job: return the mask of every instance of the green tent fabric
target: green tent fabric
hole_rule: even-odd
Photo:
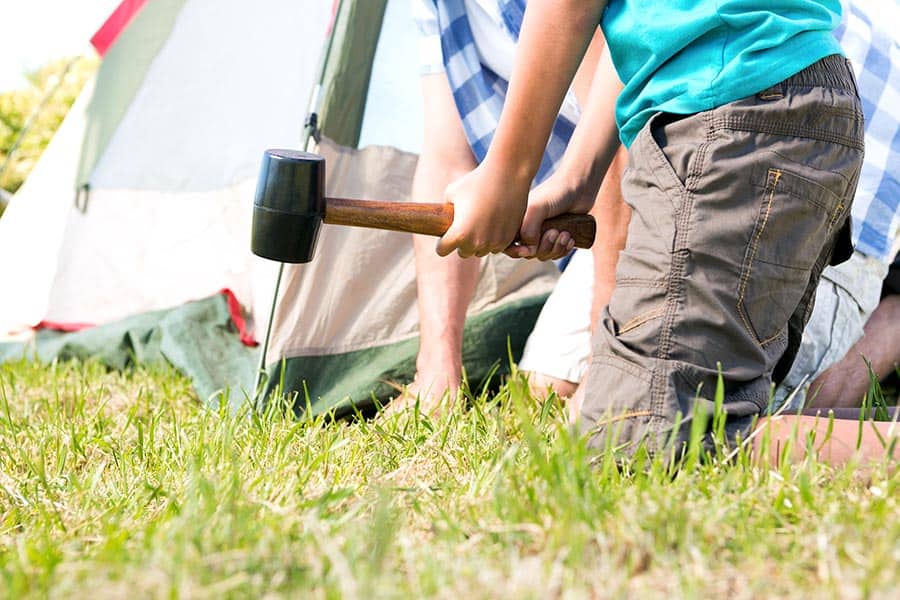
[[[48,362],[56,360],[97,360],[111,369],[122,370],[141,364],[147,365],[169,363],[191,379],[199,398],[211,407],[219,407],[224,400],[233,410],[244,406],[254,398],[248,386],[252,383],[259,349],[244,346],[232,319],[226,296],[218,295],[169,309],[140,314],[120,321],[71,333],[41,330],[27,343],[0,343],[0,363],[25,358]],[[376,400],[383,404],[397,394],[397,386],[409,381],[414,376],[418,338],[347,353],[290,358],[269,367],[271,377],[264,389],[264,400],[278,390],[279,381],[303,382],[288,387],[307,390],[312,411],[316,414],[333,411],[336,417],[348,416],[357,410],[367,412],[374,408]],[[546,297],[534,297],[511,303],[469,319],[466,323],[463,356],[468,379],[473,389],[479,389],[493,377],[509,373],[509,356],[517,361]],[[306,408],[306,397],[297,397],[294,404],[298,414]]]
[[[325,59],[322,86],[323,102],[319,112],[320,126],[322,133],[338,143],[350,147],[358,146],[376,47],[380,34],[387,0],[344,0],[340,3],[333,34]]]
[[[0,344],[0,362],[26,358],[48,362],[56,360],[96,360],[112,369],[122,370],[138,364],[160,364],[168,362],[191,379],[200,398],[215,406],[224,398],[235,408],[243,404],[252,396],[246,388],[247,382],[252,380],[257,348],[246,347],[241,341],[231,316],[225,294],[217,295],[169,309],[139,314],[116,322],[69,333],[41,330],[29,342]],[[226,396],[222,390],[229,390]]]
[[[263,399],[268,398],[285,381],[288,389],[305,389],[313,412],[320,413],[332,410],[337,418],[356,411],[369,412],[377,403],[384,404],[398,393],[398,387],[410,381],[415,373],[418,337],[400,342],[341,354],[291,357],[268,366],[270,378],[264,387]],[[539,296],[517,301],[467,319],[464,332],[463,362],[470,388],[476,390],[489,383],[497,383],[496,377],[509,374],[510,355],[515,362],[520,358],[526,341],[547,296]],[[306,398],[298,394],[294,405],[298,414],[306,407]]]

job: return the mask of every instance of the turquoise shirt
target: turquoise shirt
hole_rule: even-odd
[[[625,87],[617,101],[616,117],[623,143],[628,146],[654,113],[691,114],[713,108],[755,94],[785,79],[826,56],[843,53],[832,32],[840,23],[841,7],[838,0],[610,0],[601,21],[615,67]]]

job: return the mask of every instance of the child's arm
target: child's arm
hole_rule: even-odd
[[[455,205],[455,222],[438,243],[437,250],[442,256],[457,250],[461,256],[483,255],[504,250],[517,235],[525,212],[530,184],[538,169],[552,127],[562,101],[597,26],[607,0],[530,0],[521,31],[515,64],[504,109],[489,151],[482,165],[447,188],[446,199]]]
[[[535,253],[534,245],[539,241],[541,224],[548,218],[567,212],[584,213],[591,209],[604,177],[620,144],[615,119],[615,102],[623,87],[613,66],[607,47],[599,60],[584,110],[558,169],[551,177],[531,192],[526,212],[521,228],[521,238],[529,247],[522,246],[511,248],[508,254],[517,257],[532,257]]]

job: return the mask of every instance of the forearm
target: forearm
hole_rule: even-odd
[[[606,0],[530,0],[520,34],[517,59],[512,75],[505,105],[495,136],[485,162],[519,182],[530,182],[538,170],[547,141],[564,97],[597,27]]]
[[[587,99],[583,103],[584,109],[558,169],[554,175],[535,189],[530,195],[529,204],[521,229],[521,239],[527,244],[526,248],[517,250],[514,256],[539,258],[543,260],[555,257],[548,250],[540,232],[540,224],[545,218],[567,212],[591,212],[597,220],[597,231],[600,238],[613,233],[617,245],[625,230],[625,223],[631,215],[623,204],[617,188],[618,205],[598,206],[598,191],[617,151],[621,146],[615,121],[615,102],[622,88],[608,52],[605,47],[595,68]],[[603,263],[611,276],[618,253],[612,251]],[[618,178],[609,184],[618,188]]]
[[[862,399],[869,387],[869,365],[879,380],[891,373],[900,361],[900,340],[895,333],[900,323],[900,296],[892,295],[884,298],[871,316],[864,329],[865,334],[847,353],[839,362],[831,366],[811,384],[808,395],[810,399],[809,406],[813,408],[830,408],[834,407],[859,408]]]
[[[592,39],[578,68],[574,76],[572,83],[571,88],[582,111],[587,104],[594,77],[598,70],[598,66],[605,47],[605,39],[599,26],[595,30]]]
[[[433,237],[413,235],[416,267],[417,299],[420,335],[420,359],[445,364],[459,363],[466,310],[471,300],[478,279],[480,262],[477,258],[463,259],[457,256],[440,257],[434,252],[435,242]],[[455,138],[449,130],[445,138],[425,146],[418,162],[412,187],[412,200],[418,202],[431,202],[441,198],[448,184],[476,167],[467,145],[459,147],[465,152],[452,152],[453,146],[446,142]],[[419,370],[424,370],[420,363]]]
[[[623,87],[614,69],[608,48],[604,49],[597,66],[597,72],[593,78],[589,96],[575,131],[560,165],[560,172],[573,183],[577,182],[583,192],[592,195],[596,193],[620,145],[615,118],[615,102]]]
[[[434,238],[425,236],[413,236],[416,262],[418,302],[420,325],[420,348],[417,370],[433,373],[438,367],[459,371],[463,329],[466,311],[477,283],[480,263],[477,258],[465,260],[455,256],[442,258],[434,253]],[[425,118],[423,144],[412,185],[412,200],[416,202],[437,202],[443,197],[444,191],[451,182],[472,171],[476,164],[456,109],[450,86],[445,73],[426,75],[421,79]]]

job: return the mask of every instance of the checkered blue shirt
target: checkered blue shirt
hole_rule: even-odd
[[[898,234],[900,227],[900,45],[897,30],[898,22],[889,15],[900,15],[895,0],[844,0],[844,21],[835,33],[854,67],[866,122],[866,142],[865,157],[857,192],[852,209],[853,227],[853,240],[857,251],[890,264],[897,252]]]
[[[464,0],[413,0],[413,17],[420,31],[420,61],[422,73],[446,72],[470,147],[479,163],[485,158],[499,120],[509,84],[480,62],[465,8]],[[576,125],[565,117],[559,116],[554,124],[535,183],[542,181],[554,171],[563,155]],[[507,32],[517,41],[525,6],[525,0],[495,0]]]

